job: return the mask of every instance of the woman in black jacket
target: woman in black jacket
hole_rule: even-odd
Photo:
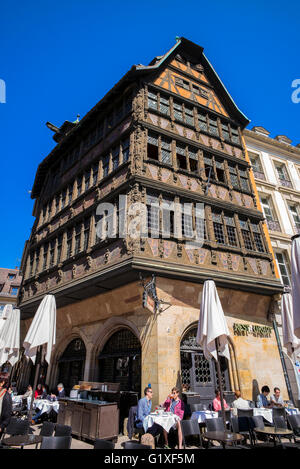
[[[12,413],[12,399],[11,395],[7,390],[7,380],[3,378],[0,378],[0,435],[2,434],[5,428],[6,428],[10,421]]]

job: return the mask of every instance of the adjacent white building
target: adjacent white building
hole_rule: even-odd
[[[265,128],[256,126],[249,130],[245,130],[244,134],[260,200],[267,223],[273,249],[282,282],[285,286],[290,286],[291,280],[290,258],[291,254],[291,236],[300,233],[300,144],[292,145],[292,141],[284,135],[277,135],[273,139]],[[284,352],[285,360],[289,372],[290,380],[293,381],[293,373],[285,350]],[[277,316],[279,334],[282,339],[281,317]],[[296,390],[294,382],[292,387]]]

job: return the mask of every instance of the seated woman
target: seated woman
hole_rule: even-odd
[[[171,412],[178,416],[182,421],[184,413],[184,405],[183,401],[179,397],[179,392],[178,388],[174,387],[166,400],[162,405],[167,412]],[[180,422],[177,422],[175,427],[178,431],[178,448],[182,450],[182,431],[181,427]],[[163,430],[164,437],[165,441],[165,448],[167,449],[169,448],[168,441],[168,434],[166,430]]]
[[[222,410],[221,399],[220,395],[220,391],[217,389],[216,388],[215,393],[216,397],[215,398],[213,401],[213,410],[217,412],[218,411]],[[229,409],[229,407],[225,400],[226,399],[223,399],[224,407],[224,409]]]
[[[42,385],[40,384],[38,384],[36,389],[34,398],[36,399],[39,398],[37,399],[41,398],[42,392],[43,392],[42,389]]]

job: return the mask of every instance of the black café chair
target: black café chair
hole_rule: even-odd
[[[5,429],[5,435],[15,436],[18,435],[24,435],[32,432],[29,432],[30,424],[31,423],[27,420],[23,420],[15,417],[12,417],[9,423]]]
[[[141,437],[144,433],[144,431],[143,426],[139,427],[135,427],[135,422],[137,411],[137,406],[132,406],[131,408],[130,406],[127,424],[127,430],[128,436],[131,440],[133,436],[133,435],[138,434],[139,440],[140,442]]]
[[[206,419],[206,427],[208,432],[217,431],[225,432],[223,431],[225,431],[224,427],[223,418],[219,417],[217,418],[212,418]]]
[[[198,411],[202,411],[204,410],[203,408],[203,404],[199,403],[192,403],[194,404],[190,404],[190,407],[191,413]]]
[[[71,436],[72,430],[71,426],[64,425],[58,424],[55,425],[55,430],[54,437],[60,437],[67,436]]]
[[[273,443],[269,443],[269,438],[265,435],[254,432],[254,428],[260,429],[264,429],[265,428],[264,421],[262,416],[253,416],[249,418],[249,424],[252,437],[252,442],[254,446],[255,449],[260,448],[269,448],[274,447]],[[258,443],[260,441],[265,443],[260,444]]]
[[[252,408],[250,409],[237,409],[237,416],[240,417],[252,417],[253,415],[253,410]]]
[[[115,443],[111,441],[108,440],[96,439],[94,443],[94,449],[103,449],[110,450],[114,449],[115,445]]]
[[[40,436],[52,436],[55,429],[55,424],[51,422],[45,421],[44,421],[41,428],[40,432]]]
[[[297,415],[288,415],[287,418],[288,422],[290,427],[293,432],[294,438],[295,443],[300,443],[300,440],[295,437],[299,436],[300,438],[300,414],[295,414]]]
[[[272,409],[273,423],[276,416],[277,417],[284,417],[282,418],[286,419],[286,413],[285,408],[273,407]]]
[[[225,418],[227,426],[231,425],[230,424],[231,414],[231,410],[229,409],[230,410],[225,410]],[[222,410],[218,411],[218,417],[221,418],[223,417]]]
[[[247,444],[247,439],[249,439],[250,445],[253,446],[252,435],[251,429],[250,426],[250,420],[249,418],[244,416],[245,417],[232,417],[231,420],[231,428],[234,433],[239,433],[243,435],[245,439],[245,444]]]
[[[40,449],[70,449],[72,440],[72,436],[50,436],[48,437],[43,437],[43,438]]]
[[[199,446],[202,446],[202,441],[201,437],[200,428],[197,420],[183,420],[182,419],[181,424],[183,439],[183,444],[185,449],[186,447],[186,442],[185,438],[188,436],[195,436],[199,437]]]
[[[152,449],[150,445],[144,445],[136,442],[130,441],[125,442],[121,443],[121,446],[125,449],[131,450],[140,449]]]

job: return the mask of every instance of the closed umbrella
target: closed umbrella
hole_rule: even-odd
[[[213,358],[216,362],[220,392],[222,412],[224,424],[224,428],[226,428],[225,410],[224,408],[222,383],[219,356],[223,356],[230,360],[230,357],[228,344],[229,332],[225,317],[215,284],[214,280],[207,280],[204,284],[203,289],[198,326],[197,335],[197,341],[203,350],[206,359],[210,360]]]
[[[300,235],[295,235],[297,236],[292,237],[291,263],[292,277],[292,287],[293,309],[294,333],[300,339]]]
[[[12,304],[6,304],[3,309],[2,314],[1,312],[0,323],[0,333],[2,329],[10,312],[12,312],[13,308]]]
[[[0,366],[7,362],[8,362],[13,366],[18,360],[19,351],[20,345],[20,310],[10,308],[7,313],[7,317],[3,326],[0,333]]]
[[[36,357],[39,356],[39,360],[37,362],[35,377],[32,396],[34,396],[38,378],[40,366],[40,360],[42,352],[42,348],[44,347],[45,355],[45,360],[50,364],[51,353],[56,341],[56,303],[54,295],[46,295],[40,304],[24,340],[23,345],[25,350],[24,354],[33,361],[34,365],[36,362]],[[29,418],[31,420],[32,413],[33,399],[32,397],[30,407]]]
[[[294,352],[297,354],[300,348],[300,340],[295,336],[294,331],[293,305],[291,292],[287,292],[282,295],[282,302],[281,306],[282,318],[283,340],[283,344],[286,348],[289,356],[291,357]]]

